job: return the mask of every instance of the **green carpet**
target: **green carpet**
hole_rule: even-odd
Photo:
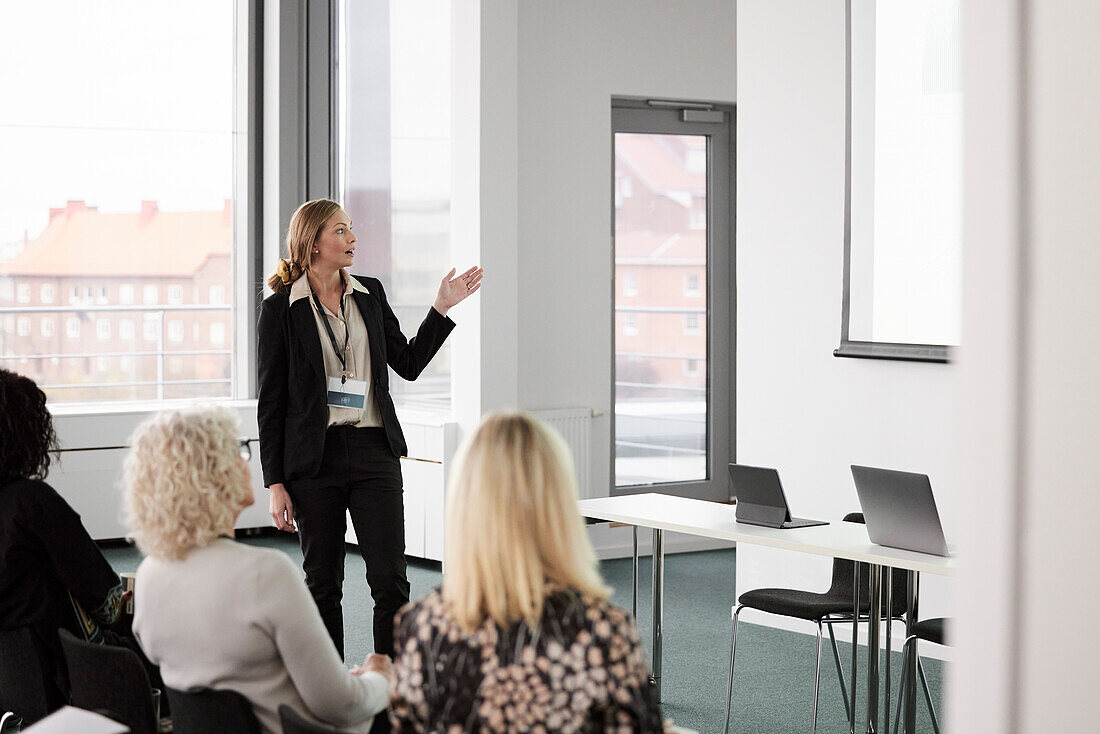
[[[722,731],[730,639],[730,610],[734,600],[735,550],[670,555],[666,557],[664,627],[663,713],[678,724],[708,734]],[[743,733],[802,734],[809,731],[815,648],[815,637],[751,623],[764,615],[745,612],[740,626],[734,696],[733,732]],[[373,648],[371,625],[372,602],[365,580],[364,564],[353,548],[349,547],[344,594],[346,649],[348,663],[361,661]],[[827,641],[823,649],[818,732],[847,732],[847,723],[834,664]],[[602,562],[601,569],[606,581],[615,588],[613,602],[629,610],[631,591],[631,563],[629,558]],[[439,585],[441,576],[437,563],[410,561],[409,576],[414,600]],[[651,567],[648,558],[642,558],[640,570],[639,627],[649,656]],[[104,547],[104,553],[117,571],[133,571],[141,560],[137,548],[116,544]],[[248,537],[244,542],[284,550],[300,565],[301,554],[295,537]],[[925,666],[937,711],[941,708],[944,665],[933,659],[925,659]],[[861,686],[856,700],[860,720],[865,722],[865,655],[860,651]],[[921,696],[917,708],[917,732],[932,734],[931,722]],[[841,659],[847,671],[851,656],[851,646],[840,642]],[[900,670],[900,653],[894,652],[894,697]],[[807,633],[813,633],[814,625],[805,622]]]

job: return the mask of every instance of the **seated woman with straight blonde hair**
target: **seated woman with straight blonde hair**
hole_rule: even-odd
[[[663,723],[631,615],[607,602],[609,591],[597,573],[595,556],[580,517],[570,457],[562,439],[547,426],[526,414],[497,412],[486,417],[460,452],[452,478],[446,513],[446,567],[442,589],[403,609],[397,618],[395,677],[390,717],[398,732],[660,732]]]
[[[254,502],[244,444],[236,438],[236,420],[223,408],[206,408],[163,412],[141,425],[131,439],[132,449],[125,462],[125,509],[134,538],[147,557],[137,570],[133,631],[150,659],[158,663],[166,686],[182,691],[209,688],[235,691],[249,700],[264,732],[282,732],[277,707],[286,703],[312,722],[358,731],[369,731],[374,715],[386,707],[390,661],[383,655],[369,655],[363,667],[349,671],[342,663],[296,566],[282,551],[239,544],[231,539],[239,513]]]

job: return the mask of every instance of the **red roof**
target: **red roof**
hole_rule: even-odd
[[[228,199],[223,210],[204,211],[160,212],[155,202],[143,201],[141,213],[101,213],[79,201],[69,201],[65,208],[51,209],[49,224],[39,236],[26,244],[20,253],[6,262],[0,262],[0,273],[12,275],[73,276],[184,276],[194,274],[211,255],[229,255],[232,241],[230,203]]]
[[[633,261],[644,260],[651,262],[679,261],[688,260],[705,262],[706,252],[706,234],[704,230],[692,230],[682,233],[626,232],[617,232],[615,238],[615,261],[631,260]]]
[[[687,191],[700,196],[706,195],[706,178],[704,172],[692,172],[687,169],[686,158],[691,150],[705,150],[706,142],[701,136],[660,136],[648,134],[620,134],[616,136],[615,150],[616,156],[621,157],[652,190],[659,193],[671,190]]]

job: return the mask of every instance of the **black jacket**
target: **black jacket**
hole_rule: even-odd
[[[290,306],[290,287],[284,286],[262,302],[258,322],[258,421],[261,463],[265,486],[316,476],[321,466],[328,415],[327,385],[320,340],[310,299],[303,297]],[[395,456],[404,456],[408,449],[390,395],[387,365],[406,380],[415,380],[436,353],[456,324],[431,308],[413,340],[406,340],[378,279],[353,275],[370,293],[352,290],[352,295],[367,327],[371,365],[371,390],[378,407],[389,444]]]
[[[112,594],[122,594],[121,581],[88,534],[76,512],[48,483],[23,479],[0,486],[0,629],[7,630],[29,625],[44,656],[44,670],[57,689],[48,691],[51,698],[56,692],[58,704],[62,703],[61,691],[68,692],[68,680],[57,630],[64,627],[82,639],[73,611],[72,598],[89,614],[102,609]],[[112,620],[98,619],[101,624]]]

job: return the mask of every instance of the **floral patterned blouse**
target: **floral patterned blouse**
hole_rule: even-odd
[[[534,733],[661,732],[663,723],[635,626],[629,614],[602,600],[560,587],[545,599],[540,625],[536,630],[521,622],[505,629],[488,620],[472,634],[466,634],[448,614],[438,589],[419,602],[406,606],[397,617],[395,647],[397,655],[390,716],[396,732],[423,732],[439,734],[530,732]]]

